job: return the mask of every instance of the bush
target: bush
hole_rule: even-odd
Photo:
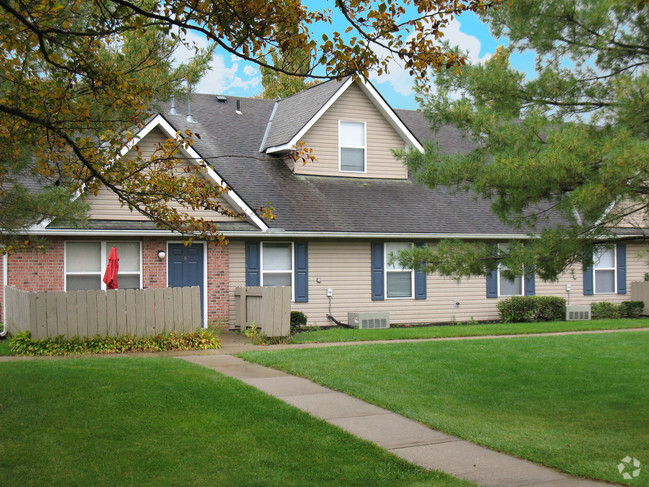
[[[295,332],[296,330],[300,330],[305,328],[307,324],[307,319],[306,315],[302,312],[298,311],[292,311],[290,317],[290,329],[291,333]]]
[[[564,298],[549,296],[513,296],[499,302],[497,306],[502,320],[506,323],[519,322],[532,322],[555,321],[564,320],[565,316],[566,302]]]
[[[625,301],[620,304],[620,308],[622,316],[630,318],[635,318],[639,317],[644,310],[644,301]]]
[[[221,347],[221,340],[208,330],[199,330],[201,331],[180,334],[175,332],[143,337],[138,337],[130,335],[122,335],[117,337],[105,336],[85,337],[81,338],[76,336],[68,340],[62,335],[56,337],[37,340],[32,338],[30,331],[21,332],[12,337],[9,347],[13,355],[65,355],[75,353],[111,353],[186,350],[216,349]]]
[[[622,317],[623,313],[620,305],[614,303],[608,302],[597,302],[591,304],[591,315],[593,319],[618,319]]]

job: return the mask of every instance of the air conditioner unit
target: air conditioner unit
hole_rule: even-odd
[[[390,328],[390,317],[389,312],[358,312],[354,313],[350,312],[348,315],[348,323],[350,327],[365,329],[373,329]]]
[[[591,320],[591,305],[566,305],[566,321],[583,320]]]

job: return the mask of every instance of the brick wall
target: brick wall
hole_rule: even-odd
[[[48,238],[45,252],[30,252],[8,255],[8,285],[27,291],[64,291],[64,238]],[[207,282],[207,305],[209,322],[228,319],[229,275],[229,249],[216,243],[208,243]],[[142,238],[142,282],[144,288],[163,288],[167,286],[167,258],[160,260],[157,255],[159,250],[167,251],[167,240],[163,238]],[[0,293],[0,305],[4,305],[3,301],[4,293]],[[2,276],[2,268],[0,264],[0,280]]]
[[[142,283],[144,288],[163,288],[167,287],[167,261],[166,257],[161,260],[158,257],[158,251],[163,250],[166,254],[167,250],[167,240],[162,238],[143,238],[142,245]]]
[[[64,290],[64,238],[49,238],[45,247],[45,252],[39,251],[32,251],[15,253],[7,256],[7,285],[28,291],[59,291]],[[4,314],[4,292],[0,292],[0,304]]]
[[[7,284],[26,291],[59,291],[64,290],[64,238],[48,238],[45,248],[45,252],[39,251],[19,252],[8,256],[7,269]]]
[[[220,245],[214,242],[208,243],[207,287],[208,321],[222,321],[227,323],[229,314],[229,247]]]

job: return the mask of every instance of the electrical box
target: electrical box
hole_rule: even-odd
[[[328,297],[332,297],[333,295],[333,289],[331,288],[327,288],[326,292],[326,296]]]

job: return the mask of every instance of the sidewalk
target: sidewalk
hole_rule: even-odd
[[[216,354],[183,356],[178,358],[207,367],[244,382],[283,401],[341,428],[360,438],[373,442],[407,461],[429,469],[435,469],[485,486],[530,487],[582,487],[611,485],[607,483],[574,478],[542,466],[485,448],[429,428],[417,422],[347,395],[321,386],[309,380],[287,374],[277,370],[250,363],[228,354],[227,350],[244,348],[249,351],[253,346],[243,343],[228,343],[224,342],[223,353]]]

